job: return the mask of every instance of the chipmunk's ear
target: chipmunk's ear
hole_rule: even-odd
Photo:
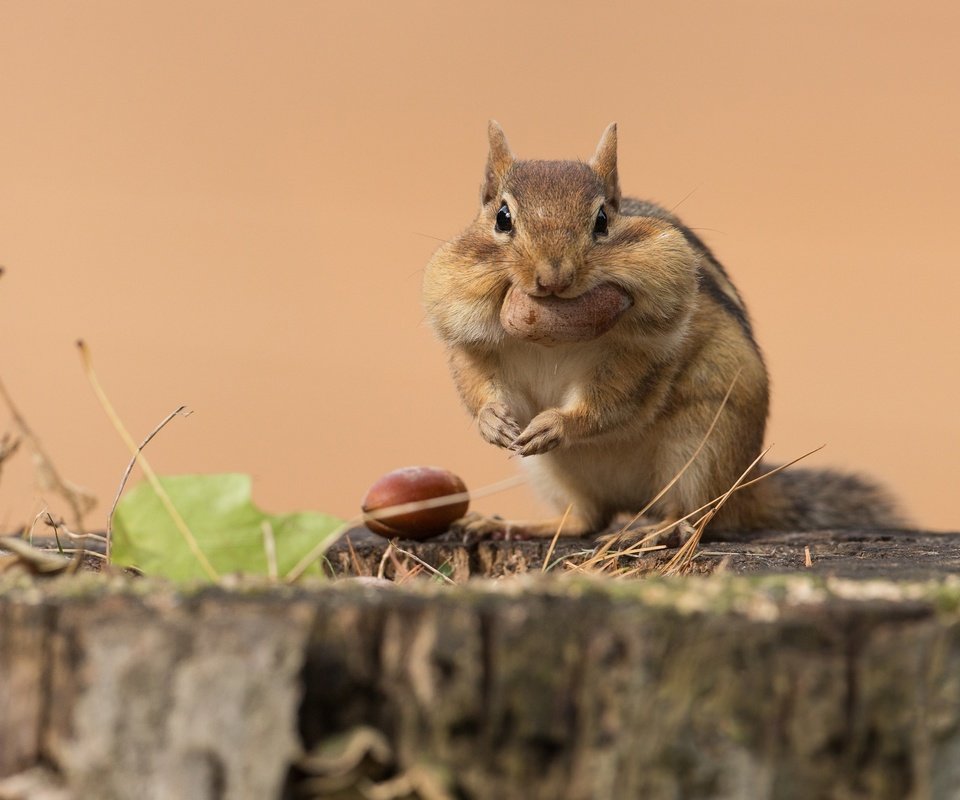
[[[594,154],[589,163],[604,184],[605,199],[615,209],[619,209],[621,195],[618,176],[617,163],[617,123],[611,123],[604,132]]]
[[[496,121],[490,120],[488,125],[489,151],[482,191],[482,203],[486,204],[495,198],[499,192],[502,180],[513,163],[514,159],[502,129]]]

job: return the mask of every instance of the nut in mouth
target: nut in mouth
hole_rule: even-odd
[[[602,283],[573,298],[564,298],[553,295],[547,296],[534,296],[522,291],[515,285],[508,291],[501,307],[500,316],[501,324],[507,333],[517,338],[545,345],[588,341],[596,338],[610,330],[620,317],[633,303],[632,298],[621,288],[611,283]]]

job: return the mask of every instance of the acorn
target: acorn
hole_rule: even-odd
[[[374,519],[368,516],[369,513],[395,506],[427,501],[452,495],[466,494],[467,490],[464,482],[450,471],[437,467],[414,466],[401,468],[388,473],[380,478],[370,487],[361,504],[366,527],[373,532],[388,538],[398,537],[415,540],[424,540],[447,531],[452,523],[466,514],[470,502],[466,497],[447,503],[421,508]]]

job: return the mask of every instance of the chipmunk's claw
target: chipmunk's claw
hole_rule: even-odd
[[[492,403],[483,406],[477,416],[477,421],[480,434],[488,442],[503,448],[510,448],[512,443],[520,433],[520,427],[504,404]]]
[[[537,415],[522,432],[510,443],[510,448],[522,456],[527,456],[545,453],[560,445],[564,438],[564,422],[562,414],[557,411],[549,410]]]
[[[489,516],[476,512],[470,512],[450,526],[454,533],[462,534],[464,543],[483,540],[506,541],[525,538],[520,531],[514,528],[510,521],[496,515]]]

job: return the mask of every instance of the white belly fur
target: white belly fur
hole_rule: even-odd
[[[516,416],[521,427],[526,426],[535,415],[549,408],[561,407],[588,381],[597,361],[601,357],[600,350],[594,342],[549,347],[521,342],[512,342],[505,350],[501,362],[501,375],[506,404]]]
[[[536,491],[561,512],[572,502],[579,513],[592,520],[608,515],[613,510],[639,510],[663,485],[655,467],[656,454],[636,432],[623,430],[619,436],[604,436],[600,441],[563,446],[546,454],[524,458],[523,464]],[[541,411],[562,406],[574,397],[590,379],[598,359],[603,357],[596,343],[589,342],[550,348],[526,343],[511,344],[501,363],[505,400],[522,429]]]

